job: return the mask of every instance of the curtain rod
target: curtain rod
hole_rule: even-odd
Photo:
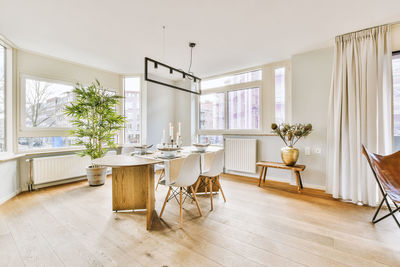
[[[369,27],[355,31],[350,32],[343,34],[337,35],[336,37],[342,36],[344,35],[356,33],[367,30],[382,26],[387,26],[385,25],[390,26],[400,24],[400,21],[395,21],[397,22],[388,23],[376,26]]]

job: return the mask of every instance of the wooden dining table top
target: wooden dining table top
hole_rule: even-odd
[[[164,161],[153,158],[148,158],[140,157],[125,155],[111,155],[109,156],[105,156],[105,157],[93,160],[93,164],[102,166],[111,167],[125,167],[138,166],[149,165],[153,164],[162,163]]]

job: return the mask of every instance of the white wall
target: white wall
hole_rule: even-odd
[[[19,160],[16,159],[12,160],[0,162],[0,204],[4,203],[6,201],[14,196],[20,192],[20,182],[18,168],[18,161]]]
[[[151,144],[155,145],[160,143],[162,138],[162,132],[164,128],[166,131],[166,136],[168,136],[169,130],[169,122],[175,123],[175,91],[177,90],[168,87],[156,84],[151,82],[147,82],[147,136],[146,140],[147,144]],[[175,129],[178,127],[174,124],[175,125]]]
[[[306,169],[302,174],[302,179],[305,186],[324,189],[325,185],[326,129],[326,124],[328,112],[328,105],[332,66],[333,54],[333,48],[328,48],[295,55],[291,59],[291,66],[288,67],[290,71],[291,75],[291,95],[287,100],[292,102],[292,112],[290,121],[293,123],[312,123],[314,129],[311,135],[299,141],[295,146],[300,149],[300,154],[298,164],[306,164]],[[232,136],[235,138],[256,138],[258,141],[257,145],[258,151],[257,160],[274,161],[281,162],[280,152],[280,148],[284,146],[282,140],[277,136],[266,135],[260,136],[255,135],[253,136]],[[263,92],[264,96],[263,101],[264,108],[265,134],[270,133],[270,125],[274,118],[268,105],[273,105],[274,93],[273,79],[273,75],[274,64],[263,66],[263,73],[264,77],[263,86]],[[295,183],[294,178],[290,172],[282,170],[272,169],[267,171],[270,179]],[[309,146],[312,148],[321,148],[321,154],[313,154],[309,156],[304,155],[304,146]]]
[[[297,55],[292,57],[292,96],[293,122],[312,123],[313,127],[313,131],[311,135],[300,141],[297,146],[301,150],[300,158],[300,162],[306,165],[307,168],[303,175],[305,183],[325,186],[327,131],[328,108],[333,62],[333,48],[328,48]],[[311,156],[304,156],[304,147],[310,146],[312,149],[321,148],[321,154],[312,153]]]

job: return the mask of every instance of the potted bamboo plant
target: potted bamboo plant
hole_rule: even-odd
[[[117,131],[124,127],[125,117],[117,114],[116,107],[122,97],[102,87],[99,81],[97,80],[89,86],[85,87],[78,83],[73,90],[75,100],[65,107],[64,113],[71,119],[71,122],[75,129],[70,133],[77,138],[76,144],[84,147],[84,150],[77,153],[80,156],[89,156],[92,160],[103,157],[107,153],[108,149],[117,147],[114,141]],[[106,168],[93,164],[87,168],[87,175],[88,181],[91,186],[103,185],[106,177]]]
[[[298,159],[299,154],[299,150],[293,146],[303,137],[306,137],[311,133],[312,129],[312,124],[295,124],[291,125],[287,123],[275,124],[277,123],[272,123],[271,127],[273,132],[275,133],[282,139],[286,146],[281,149],[281,158],[285,165],[290,166],[295,165]]]

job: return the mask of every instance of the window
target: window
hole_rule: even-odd
[[[21,120],[24,128],[71,128],[69,121],[66,117],[63,112],[64,105],[71,102],[73,99],[73,86],[34,78],[23,78],[25,99],[25,109],[22,113],[23,119]]]
[[[18,142],[18,151],[49,149],[70,147],[74,145],[74,138],[68,136],[69,132],[72,128],[68,118],[64,114],[64,106],[73,100],[73,92],[74,86],[67,83],[35,77],[25,76],[21,76],[21,99],[20,122]]]
[[[202,89],[205,88],[209,90],[203,90],[203,94],[199,98],[199,128],[200,140],[208,140],[209,137],[212,142],[222,143],[222,138],[221,134],[231,131],[240,130],[251,131],[260,130],[261,113],[260,106],[262,70],[255,70],[247,72],[202,81]]]
[[[198,142],[203,144],[207,144],[208,143],[214,145],[223,145],[223,136],[221,135],[199,135]]]
[[[395,52],[394,54],[393,52],[392,62],[393,84],[393,110],[394,130],[394,150],[396,151],[400,150],[400,52]]]
[[[140,102],[141,96],[140,92],[141,84],[141,77],[125,77],[124,80],[124,97],[125,95],[124,104],[124,113],[126,117],[127,121],[124,132],[125,140],[125,144],[135,144],[140,143],[141,119],[141,113]]]
[[[225,98],[224,93],[216,93],[210,94],[200,95],[199,102],[199,129],[208,130],[217,130],[225,128]]]
[[[231,85],[258,81],[262,80],[262,71],[260,70],[256,70],[252,71],[243,73],[220,77],[218,78],[206,80],[201,82],[201,90],[205,90],[213,88],[222,87]]]
[[[67,148],[65,147],[75,146],[74,141],[77,139],[74,137],[56,136],[52,136],[50,137],[22,137],[18,138],[18,149],[21,151],[40,149]]]
[[[228,129],[259,129],[259,88],[249,88],[251,89],[246,89],[231,91],[228,92]]]
[[[285,122],[285,68],[283,67],[281,68],[275,69],[275,122],[277,123],[281,123]]]
[[[1,44],[0,46],[0,152],[6,151],[5,150],[5,79],[6,73],[5,69],[6,63],[6,49]]]

